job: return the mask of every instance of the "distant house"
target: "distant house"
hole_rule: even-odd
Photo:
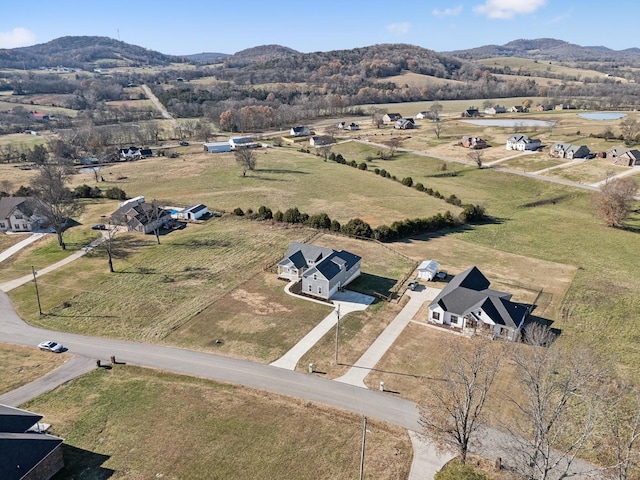
[[[553,106],[548,104],[546,105],[540,104],[536,106],[536,111],[542,112],[543,111],[548,111],[553,110]]]
[[[397,120],[394,125],[394,128],[404,130],[416,128],[414,122],[412,118],[402,118],[404,119]]]
[[[290,131],[290,135],[296,137],[306,136],[310,136],[312,133],[309,127],[305,126],[298,126],[294,127],[291,127]]]
[[[383,116],[383,123],[386,124],[395,124],[395,122],[401,119],[402,119],[402,115],[398,113],[388,113]]]
[[[284,258],[278,265],[278,273],[280,278],[286,278],[293,281],[302,280],[302,293],[326,300],[330,299],[339,289],[343,288],[359,276],[360,272],[361,257],[344,250],[337,251],[324,247],[318,247],[302,243],[292,242]]]
[[[50,116],[48,114],[42,113],[32,113],[32,117],[34,120],[41,121],[46,121],[50,120]]]
[[[588,156],[590,152],[587,146],[580,146],[574,145],[567,143],[555,143],[551,148],[549,153],[551,157],[560,158],[573,159],[580,158],[584,158]]]
[[[574,105],[568,104],[559,104],[555,105],[554,109],[557,110],[575,109],[576,108]]]
[[[337,124],[336,123],[336,127],[339,129],[343,129],[346,128],[346,122],[344,121],[342,121]]]
[[[253,137],[231,137],[228,142],[232,151],[240,148],[258,148],[259,144],[255,140]]]
[[[506,113],[506,107],[497,105],[493,106],[485,109],[484,112],[485,114],[492,115],[504,113]]]
[[[192,206],[188,207],[182,210],[177,213],[177,218],[180,219],[194,221],[199,219],[207,214],[208,214],[208,209],[206,205],[202,204]]]
[[[606,153],[606,157],[612,160],[613,164],[621,166],[629,166],[640,165],[640,152],[636,149],[632,149],[620,146],[610,148]]]
[[[147,148],[139,148],[134,146],[130,146],[132,147],[124,148],[119,150],[119,155],[120,159],[125,160],[134,160],[146,158],[151,157],[153,154],[152,150]]]
[[[163,226],[171,220],[171,212],[155,205],[147,203],[143,200],[140,202],[124,202],[111,216],[111,222],[112,224],[126,227],[128,231],[133,231],[148,234]]]
[[[527,111],[528,110],[524,107],[520,105],[513,105],[509,110],[509,112],[514,113],[526,113]]]
[[[429,321],[438,324],[447,326],[467,334],[484,334],[510,340],[517,340],[522,327],[530,311],[529,306],[511,301],[512,294],[490,289],[490,283],[478,268],[474,266],[455,276],[430,304],[428,308]]]
[[[461,116],[464,118],[469,118],[480,117],[481,115],[477,108],[470,108],[463,111]]]
[[[515,134],[510,136],[507,140],[506,145],[506,150],[531,151],[535,151],[541,147],[541,140],[537,139],[532,139],[524,135]]]
[[[344,128],[351,131],[356,131],[360,129],[359,125],[353,122],[351,123]]]
[[[463,147],[473,149],[481,149],[488,147],[487,141],[479,137],[471,136],[462,136],[460,143]]]
[[[418,112],[415,116],[416,119],[423,119],[430,118],[429,116],[429,112],[425,111]]]
[[[214,153],[231,152],[231,146],[229,142],[216,142],[204,143],[204,151],[208,153]]]
[[[0,404],[0,474],[3,480],[49,480],[64,467],[62,449],[63,439],[41,432],[40,423],[42,416],[23,410]]]
[[[30,219],[32,214],[32,209],[29,203],[29,199],[25,197],[0,197],[0,231],[5,232],[30,232],[32,227]]]
[[[438,272],[439,264],[433,260],[426,260],[421,263],[417,268],[418,274],[418,279],[423,279],[429,281],[433,280]]]
[[[311,136],[310,140],[309,141],[310,145],[313,146],[317,147],[330,145],[334,143],[334,140],[332,136],[328,135],[320,135],[316,136]]]

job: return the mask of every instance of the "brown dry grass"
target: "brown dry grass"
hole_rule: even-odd
[[[32,347],[26,347],[0,343],[0,352],[2,355],[2,362],[0,362],[0,394],[3,394],[33,381],[48,373],[61,365],[71,357],[67,354],[55,354],[48,352],[41,352],[36,346]]]

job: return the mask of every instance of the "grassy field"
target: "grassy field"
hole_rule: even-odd
[[[56,478],[154,478],[225,479],[350,479],[358,476],[362,433],[360,416],[276,395],[198,379],[126,366],[119,366],[109,371],[99,369],[21,406],[27,409],[45,414],[45,421],[52,424],[51,433],[64,438],[65,467]],[[375,421],[368,421],[364,479],[394,479],[407,478],[412,457],[410,440],[405,430]]]
[[[47,352],[40,351],[36,346],[32,347],[26,347],[0,343],[0,353],[2,356],[2,362],[0,362],[0,395],[15,389],[32,381],[48,373],[61,365],[70,358],[68,354],[54,354]]]

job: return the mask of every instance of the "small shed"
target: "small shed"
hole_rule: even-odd
[[[194,206],[188,207],[179,212],[178,213],[178,218],[194,221],[199,219],[208,213],[208,209],[206,205],[202,204],[199,204]]]
[[[437,273],[438,269],[440,265],[433,260],[424,260],[418,267],[418,278],[430,281],[434,279]]]

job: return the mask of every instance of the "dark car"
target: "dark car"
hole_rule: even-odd
[[[408,283],[408,288],[413,291],[419,286],[419,282],[417,280],[413,280]]]
[[[107,228],[105,224],[96,224],[90,227],[92,228],[90,229],[95,230],[107,230]]]
[[[180,141],[179,144],[181,146],[189,146],[189,142],[185,141]]]

